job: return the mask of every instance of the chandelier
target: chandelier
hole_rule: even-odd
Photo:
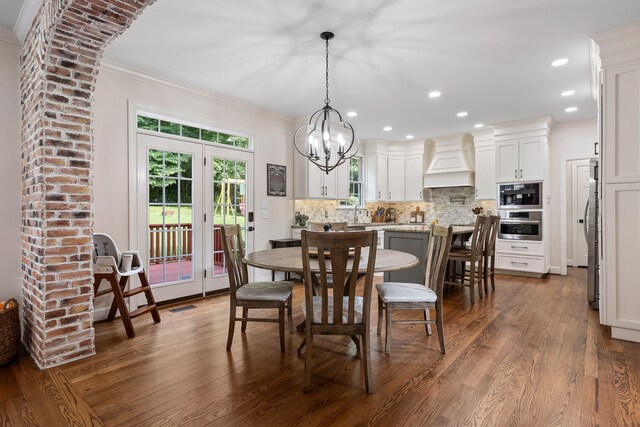
[[[327,174],[350,159],[358,152],[359,142],[351,125],[342,119],[341,114],[335,109],[330,106],[329,89],[329,40],[334,38],[333,32],[324,32],[319,35],[326,43],[326,64],[325,71],[326,95],[323,107],[312,114],[308,122],[297,129],[294,135],[294,146],[298,152]]]

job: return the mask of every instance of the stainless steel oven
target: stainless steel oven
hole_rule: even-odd
[[[542,211],[499,211],[500,219],[498,236],[500,239],[523,240],[531,240],[538,241],[542,240]]]
[[[543,187],[541,182],[537,182],[533,183],[520,183],[498,184],[498,209],[542,209],[542,187]]]

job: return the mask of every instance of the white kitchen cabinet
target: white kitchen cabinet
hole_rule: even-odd
[[[602,78],[602,97],[600,104],[601,159],[600,164],[601,190],[602,257],[600,271],[600,319],[602,323],[611,326],[611,337],[640,342],[640,282],[638,275],[640,260],[640,222],[637,217],[640,204],[640,132],[640,24],[634,24],[594,36],[599,49]]]
[[[408,143],[391,143],[384,141],[369,141],[365,147],[366,181],[366,202],[393,202],[422,200],[422,177],[424,142],[420,141]]]
[[[405,181],[405,201],[423,201],[423,155],[414,155],[412,156],[407,156],[405,160],[405,169],[404,173]]]
[[[484,129],[472,133],[474,137],[475,157],[475,198],[483,200],[494,200],[497,194],[496,181],[496,150],[494,138],[493,129]]]
[[[307,159],[296,152],[294,155],[294,197],[297,199],[348,199],[349,191],[348,166],[348,162],[340,166],[327,174],[321,170]],[[337,155],[335,146],[332,146],[332,159],[335,159]]]
[[[388,157],[387,166],[387,186],[388,194],[387,201],[405,201],[405,156],[394,156],[392,157]]]
[[[496,145],[496,182],[502,182],[535,181],[541,181],[545,179],[546,138],[542,137],[534,137],[515,140],[498,142]]]

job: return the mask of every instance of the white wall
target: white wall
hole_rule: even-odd
[[[0,271],[2,275],[0,282],[0,299],[5,300],[12,297],[20,300],[21,278],[21,250],[20,233],[21,221],[20,217],[21,189],[20,123],[19,63],[19,55],[20,49],[18,45],[0,40],[0,141],[2,153],[0,157],[0,234],[2,241],[0,248]]]
[[[128,101],[165,112],[168,116],[231,131],[239,131],[253,136],[255,153],[254,162],[254,207],[255,215],[254,250],[269,249],[269,239],[289,237],[293,208],[293,186],[292,175],[293,153],[291,120],[235,102],[196,92],[184,87],[139,75],[106,64],[101,70],[96,85],[94,108],[94,213],[95,217],[94,230],[108,233],[115,238],[119,246],[126,247],[129,241],[128,192],[129,188],[128,151]],[[266,197],[266,166],[268,162],[287,166],[287,197]],[[261,203],[264,199],[269,203],[270,219],[260,219]],[[270,277],[270,271],[256,270],[256,279]]]
[[[555,123],[552,129],[550,139],[550,179],[551,183],[550,232],[550,264],[552,272],[559,273],[561,264],[561,202],[562,165],[566,163],[566,159],[593,156],[594,144],[598,139],[597,130],[597,119],[592,119]],[[567,216],[571,215],[571,210],[569,193],[567,193]],[[567,238],[567,245],[571,246],[572,242]],[[566,225],[571,226],[570,216]]]

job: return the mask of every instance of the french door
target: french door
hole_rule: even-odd
[[[253,199],[250,185],[253,181],[253,153],[208,146],[204,146],[205,166],[205,186],[204,190],[205,222],[204,226],[205,232],[205,292],[228,288],[227,272],[222,245],[221,226],[239,224],[245,246],[245,252],[251,251],[253,246],[252,232],[253,228]]]
[[[239,224],[242,228],[248,250],[253,246],[249,229],[248,212],[252,211],[253,205],[250,189],[252,182],[253,154],[249,152],[208,146],[198,142],[190,142],[184,138],[137,133],[137,185],[136,190],[137,246],[144,261],[146,271],[157,301],[163,301],[202,294],[214,290],[228,288],[228,281],[222,249],[221,225]]]

